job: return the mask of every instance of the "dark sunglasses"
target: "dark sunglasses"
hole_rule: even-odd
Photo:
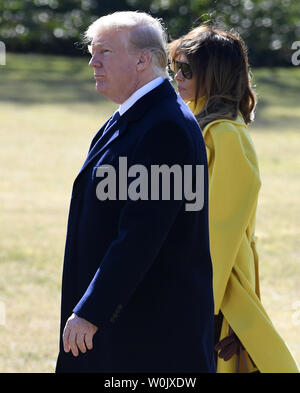
[[[182,74],[185,79],[192,79],[193,75],[193,73],[191,67],[188,63],[182,62],[175,60],[173,60],[172,63],[172,69],[175,74],[177,74],[181,69]]]

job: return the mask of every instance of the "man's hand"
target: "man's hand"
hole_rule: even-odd
[[[66,323],[63,333],[63,341],[64,351],[67,352],[72,351],[73,356],[78,356],[79,350],[83,353],[93,348],[93,344],[92,342],[94,334],[98,331],[98,327],[86,320],[77,316],[77,315],[73,313]]]

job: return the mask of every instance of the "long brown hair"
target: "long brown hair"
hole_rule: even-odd
[[[235,120],[240,110],[246,124],[250,124],[254,118],[254,111],[256,104],[256,96],[254,91],[251,86],[251,80],[246,45],[240,36],[232,31],[221,30],[209,25],[203,25],[192,30],[184,36],[174,41],[169,44],[169,51],[171,60],[175,60],[180,54],[184,54],[190,64],[196,79],[195,106],[197,101],[200,97],[205,96],[206,100],[204,108],[195,116],[203,129],[208,123],[221,118]]]

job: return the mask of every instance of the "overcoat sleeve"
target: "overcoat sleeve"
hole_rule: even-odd
[[[258,193],[261,184],[257,167],[253,163],[252,157],[249,156],[241,139],[241,135],[237,131],[234,125],[225,121],[210,126],[204,137],[208,152],[209,162],[209,214],[210,236],[210,247],[213,266],[213,279],[215,314],[219,313],[228,281],[235,262],[238,251],[250,219],[252,211],[255,207]]]
[[[77,315],[102,328],[108,326],[113,320],[113,316],[124,308],[154,261],[183,203],[183,200],[167,200],[139,200],[135,201],[128,199],[121,212],[119,221],[118,236],[111,244],[100,264],[94,277],[83,296],[73,310]],[[150,165],[159,165],[166,164],[170,167],[175,164],[183,164],[190,161],[195,154],[193,146],[183,129],[174,123],[164,122],[148,131],[137,144],[134,153],[128,157],[128,165],[140,164],[147,168],[150,175]],[[147,182],[150,186],[150,178]]]

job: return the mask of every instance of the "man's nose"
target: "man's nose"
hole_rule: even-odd
[[[89,62],[89,66],[92,67],[101,67],[102,65],[101,61],[94,55],[93,54]]]

